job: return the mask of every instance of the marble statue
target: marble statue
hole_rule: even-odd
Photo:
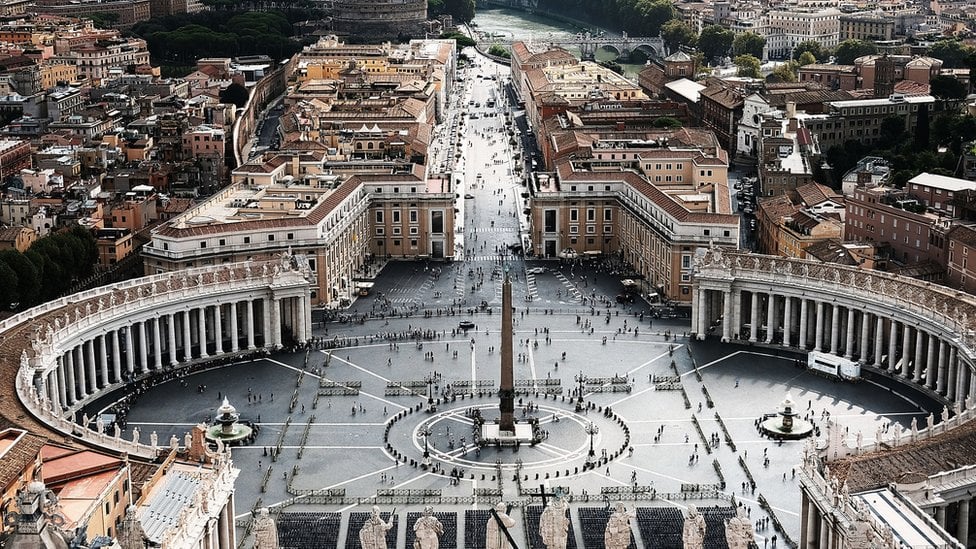
[[[622,502],[617,502],[614,510],[610,516],[605,531],[605,549],[625,549],[630,545],[631,531],[631,520],[636,517],[636,511],[628,511]]]
[[[551,503],[543,509],[540,519],[540,534],[547,549],[565,549],[567,544],[567,538],[569,523],[569,519],[567,515],[568,506],[562,496],[562,492],[557,489]]]
[[[738,506],[736,509],[736,516],[726,521],[725,530],[729,549],[747,549],[754,546],[754,531],[751,521],[747,516],[744,506]]]
[[[947,406],[944,406],[942,411],[941,414],[941,422],[946,424],[949,420],[949,410]]]
[[[900,423],[894,423],[894,442],[896,446],[900,445],[902,436],[903,429]]]
[[[918,438],[918,431],[917,418],[913,418],[910,425],[911,433],[911,442],[916,442]]]
[[[126,508],[124,520],[118,531],[118,542],[121,549],[144,549],[146,546],[146,541],[147,537],[139,519],[136,516],[137,509],[134,505],[130,505]]]
[[[155,430],[150,433],[150,446],[154,448],[157,447],[158,440],[158,436]]]
[[[380,517],[380,510],[378,506],[373,506],[370,518],[365,523],[359,532],[360,543],[363,549],[387,549],[386,532],[393,527],[393,520],[385,521]]]
[[[96,426],[98,434],[104,434],[105,429],[105,425],[104,421],[100,415],[96,420]]]
[[[115,423],[113,429],[113,434],[115,439],[117,440],[120,438],[121,434],[121,429],[118,423]]]
[[[860,548],[879,547],[882,542],[881,537],[875,532],[874,523],[864,505],[858,509],[855,519],[850,525],[848,538],[851,547]]]
[[[189,450],[192,446],[192,435],[190,432],[186,432],[184,436],[184,448]]]
[[[687,516],[684,521],[682,534],[683,546],[686,549],[703,549],[704,543],[706,528],[705,517],[699,513],[695,505],[689,505],[687,509]]]
[[[415,549],[437,549],[439,546],[439,536],[443,534],[444,529],[442,523],[434,515],[433,506],[425,506],[422,517],[418,518],[414,525],[415,539]]]
[[[926,418],[927,426],[927,436],[931,436],[932,432],[932,429],[934,425],[934,414],[930,413]]]
[[[863,446],[863,436],[861,432],[862,431],[858,431],[856,435],[856,448],[859,449]]]
[[[90,416],[86,413],[84,413],[82,417],[82,423],[83,427],[88,428],[90,424],[91,420]]]
[[[511,546],[499,522],[504,526],[505,530],[511,529],[517,523],[506,512],[507,507],[504,502],[500,502],[495,505],[495,510],[498,518],[490,516],[486,525],[486,549],[510,549]]]
[[[268,508],[264,507],[259,510],[258,515],[255,519],[253,527],[254,531],[254,549],[278,549],[279,543],[277,529],[273,519],[270,516]]]
[[[173,450],[177,450],[179,447],[179,443],[178,439],[175,434],[170,436],[171,437],[169,441],[169,447]]]
[[[140,433],[139,427],[134,427],[132,433],[132,441],[135,445],[139,443]]]

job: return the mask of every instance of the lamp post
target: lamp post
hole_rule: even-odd
[[[421,463],[421,469],[427,470],[431,465],[428,441],[429,437],[432,433],[431,428],[425,424],[419,430],[417,434],[424,437],[424,446],[423,459]]]
[[[587,462],[591,463],[595,461],[594,440],[594,436],[599,433],[599,428],[591,421],[585,428],[585,432],[589,435],[590,439],[589,451],[588,453]]]
[[[428,386],[428,404],[431,408],[434,404],[433,391],[433,385],[435,382],[436,378],[435,374],[432,372],[425,376],[424,380]]]
[[[578,392],[576,402],[576,406],[575,411],[578,413],[583,410],[583,399],[584,383],[586,378],[581,371],[579,374],[574,377],[575,380],[578,384]]]

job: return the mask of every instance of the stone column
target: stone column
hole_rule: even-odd
[[[807,346],[808,320],[808,300],[804,297],[800,297],[800,314],[798,336],[798,348],[805,350]]]
[[[840,306],[834,302],[831,307],[831,320],[830,343],[830,354],[837,355],[839,343]]]
[[[98,336],[100,357],[100,383],[99,388],[107,387],[110,383],[109,378],[109,374],[108,367],[109,369],[107,346],[105,339],[108,334],[103,334]]]
[[[206,341],[206,309],[208,308],[204,306],[197,309],[198,313],[198,336],[200,348],[200,358],[206,358],[208,357]]]
[[[955,346],[951,346],[949,354],[947,377],[946,382],[946,398],[950,401],[955,401],[955,397],[957,393],[958,361],[957,350]]]
[[[85,358],[84,362],[86,367],[87,387],[86,394],[93,394],[98,392],[98,383],[96,375],[96,368],[95,345],[94,339],[90,339],[84,343],[85,353]]]
[[[215,355],[219,355],[223,354],[222,339],[223,339],[222,326],[223,319],[222,318],[222,305],[219,303],[214,306],[214,323],[215,345]]]
[[[890,326],[888,344],[888,368],[891,373],[897,373],[897,344],[899,328],[900,324],[893,320],[889,321]]]
[[[948,343],[943,340],[939,342],[939,348],[937,373],[935,390],[940,394],[945,394],[946,386],[947,365],[948,357]]]
[[[227,508],[225,507],[220,511],[218,522],[218,529],[219,549],[231,549],[229,545],[228,527],[229,521],[227,514]]]
[[[767,331],[765,343],[771,344],[773,340],[775,332],[776,318],[775,310],[776,302],[775,294],[771,293],[767,293],[767,302],[766,321]]]
[[[875,329],[874,366],[880,370],[882,367],[882,358],[884,338],[884,334],[883,330],[884,326],[884,318],[880,315],[875,315]]]
[[[231,301],[229,305],[230,311],[229,317],[231,342],[231,352],[235,353],[239,351],[239,341],[238,318],[237,301]]]
[[[820,549],[829,549],[830,528],[828,522],[824,520],[825,521],[820,521],[820,533],[818,541]]]
[[[57,357],[57,373],[59,393],[59,399],[58,401],[61,407],[65,407],[69,405],[65,375],[66,368],[64,362],[63,354],[61,357]]]
[[[148,365],[149,359],[145,321],[136,323],[139,339],[139,351],[138,355],[139,361],[139,373],[146,373],[149,369]]]
[[[176,367],[179,363],[177,356],[177,339],[176,335],[177,329],[176,313],[171,313],[166,316],[167,340],[168,353],[170,364]]]
[[[865,311],[862,311],[860,316],[861,320],[861,332],[860,341],[857,349],[859,360],[866,364],[869,355],[868,350],[870,345],[869,341],[870,331],[870,314]]]
[[[118,330],[112,330],[111,335],[112,354],[113,362],[113,379],[115,383],[120,383],[122,378],[121,369],[121,358],[119,336]]]
[[[723,318],[722,323],[723,329],[722,342],[729,342],[731,339],[733,334],[732,330],[733,326],[732,311],[732,291],[725,291],[723,294]]]
[[[183,345],[184,349],[183,358],[184,362],[190,362],[192,359],[192,344],[191,321],[191,311],[188,309],[183,311],[182,316]]]
[[[946,525],[946,507],[944,504],[936,507],[935,519],[937,523],[941,528],[945,529]]]
[[[130,376],[134,373],[135,367],[135,355],[133,347],[133,340],[132,333],[134,324],[126,327],[125,336],[126,360],[126,368]]]
[[[65,368],[67,379],[67,386],[68,392],[67,405],[71,405],[78,399],[78,395],[75,372],[74,357],[74,348],[67,350],[64,356]]]
[[[959,502],[958,508],[956,537],[962,546],[967,547],[968,545],[969,521],[970,502],[968,499],[964,499]]]
[[[847,321],[845,329],[846,331],[844,358],[849,360],[853,357],[854,335],[856,326],[855,323],[855,310],[851,307],[847,307]]]
[[[914,383],[919,384],[921,381],[923,366],[923,352],[925,336],[925,332],[922,330],[917,328],[915,331],[916,335],[914,354],[914,366],[912,379]]]
[[[162,369],[162,338],[160,322],[162,317],[156,316],[152,321],[152,328],[154,347],[154,369]]]
[[[925,368],[925,385],[930,389],[934,390],[936,386],[936,380],[938,368],[938,364],[936,362],[936,350],[939,345],[939,341],[935,334],[930,333],[929,338]]]
[[[910,339],[912,328],[907,324],[903,323],[901,324],[902,332],[902,355],[901,366],[898,371],[899,374],[903,376],[907,376],[909,371],[908,368],[908,364],[910,359],[911,339]]]
[[[704,339],[702,335],[701,320],[703,313],[704,303],[703,305],[704,298],[703,297],[704,291],[700,288],[695,288],[691,305],[692,305],[691,317],[692,321],[691,329],[695,334],[696,339]]]
[[[955,401],[962,403],[965,401],[967,393],[966,390],[966,386],[970,372],[969,368],[965,361],[960,358],[957,362],[956,386],[957,386],[956,390]]]
[[[305,343],[308,338],[308,321],[309,313],[307,308],[308,304],[305,294],[295,299],[297,300],[297,311],[298,319],[297,319],[299,338],[299,343]],[[706,317],[706,333],[710,323],[710,318]],[[709,304],[712,298],[708,298]]]
[[[279,298],[271,297],[266,302],[269,308],[268,318],[270,323],[269,342],[273,348],[277,348],[281,346],[281,301]]]
[[[751,304],[750,315],[750,336],[748,341],[754,343],[757,341],[757,337],[760,326],[759,325],[759,298],[757,293],[754,291],[750,293]]]
[[[972,399],[976,399],[976,372],[974,372],[969,368],[967,366],[968,378],[968,398]],[[966,396],[962,399],[965,400]]]
[[[785,347],[791,347],[792,316],[792,304],[793,298],[787,294],[784,298],[783,327],[783,340],[782,345]]]
[[[44,376],[46,389],[47,389],[47,396],[51,403],[55,404],[59,403],[60,394],[58,385],[57,372],[56,368],[47,372]]]
[[[254,311],[254,306],[253,299],[248,298],[246,305],[246,312],[247,318],[246,322],[247,330],[247,343],[249,351],[255,349],[255,334]]]
[[[821,351],[823,343],[824,315],[824,304],[821,300],[816,302],[815,334],[814,351],[817,352]]]

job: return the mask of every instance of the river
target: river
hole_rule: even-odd
[[[473,21],[479,32],[502,37],[498,41],[506,45],[514,39],[544,42],[550,40],[572,39],[579,32],[599,33],[604,30],[597,27],[583,28],[564,22],[517,10],[498,8],[479,8]],[[627,77],[636,81],[637,73],[643,68],[643,64],[621,64]],[[611,51],[599,50],[596,55],[597,60],[604,61],[614,60],[615,54]],[[578,56],[580,51],[575,48],[567,48]]]

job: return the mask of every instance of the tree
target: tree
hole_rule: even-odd
[[[799,66],[797,62],[791,61],[790,62],[782,63],[776,66],[767,78],[767,81],[772,82],[797,82],[797,70]]]
[[[665,43],[668,50],[672,52],[678,50],[683,46],[693,46],[697,39],[694,29],[688,24],[678,19],[672,19],[661,26],[661,36]]]
[[[963,44],[957,40],[944,39],[936,42],[932,45],[928,53],[932,57],[942,60],[944,68],[961,68],[967,66],[967,58],[974,53],[975,48]]]
[[[899,143],[904,135],[905,131],[905,121],[902,117],[896,116],[889,116],[882,119],[879,131],[879,146],[883,148],[889,148],[893,147]]]
[[[229,103],[233,104],[239,108],[244,107],[249,97],[249,91],[243,86],[237,83],[233,83],[220,92],[220,101],[223,103]]]
[[[727,55],[734,39],[734,32],[718,25],[710,25],[703,29],[698,39],[698,49],[701,50],[707,61],[719,57],[723,57]]]
[[[636,8],[640,18],[640,26],[637,30],[646,36],[655,36],[659,35],[663,25],[674,18],[675,14],[674,6],[671,0],[637,0],[636,4]]]
[[[750,55],[759,59],[763,58],[763,52],[766,42],[765,38],[755,33],[747,31],[735,36],[732,44],[733,56]]]
[[[966,85],[952,76],[946,75],[940,75],[930,80],[930,93],[944,102],[961,100],[966,98],[968,91]]]
[[[876,45],[870,42],[854,39],[849,39],[840,43],[837,47],[834,53],[837,64],[848,65],[853,64],[854,60],[862,56],[876,54],[878,50]]]
[[[498,57],[509,59],[510,55],[509,51],[505,48],[497,44],[493,44],[488,50],[488,54]]]
[[[808,40],[808,41],[804,41],[797,44],[793,51],[793,56],[794,60],[800,60],[802,55],[805,53],[810,53],[814,58],[813,62],[826,57],[826,53],[818,41]]]
[[[672,117],[668,117],[659,117],[654,120],[652,124],[655,128],[681,128],[683,124],[677,119]]]
[[[470,22],[475,17],[475,0],[445,0],[444,5],[445,12],[451,15],[457,21],[464,23]]]
[[[812,53],[808,52],[803,52],[799,58],[797,62],[797,66],[801,67],[816,63],[817,60]]]
[[[737,75],[741,77],[756,78],[761,78],[761,63],[759,59],[754,56],[747,54],[738,56],[733,60],[738,70]]]
[[[458,51],[459,51],[466,47],[472,47],[476,45],[475,40],[460,32],[448,32],[440,35],[439,38],[444,39],[454,39],[456,42]]]

